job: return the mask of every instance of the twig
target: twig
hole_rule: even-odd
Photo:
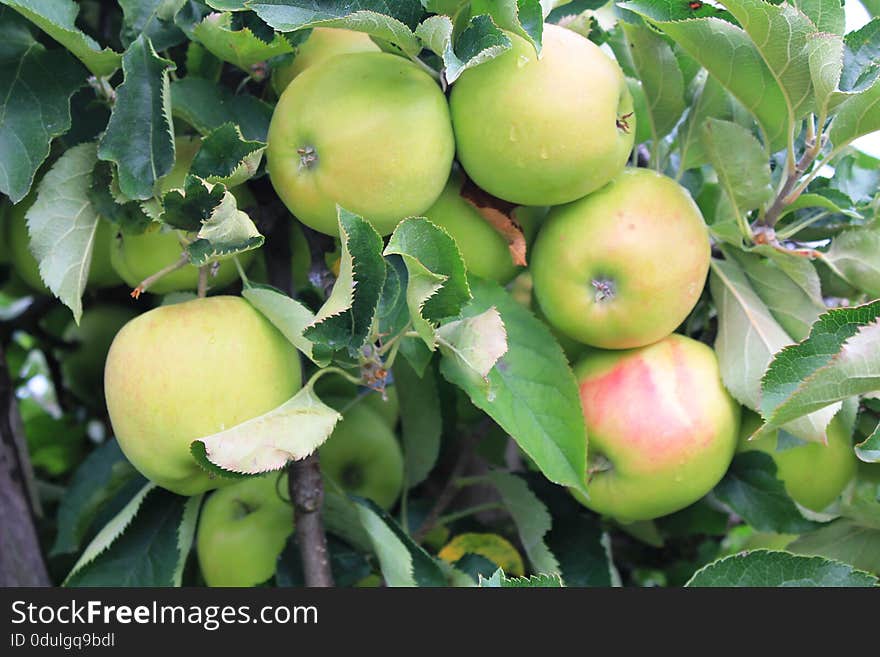
[[[6,364],[5,350],[0,342],[0,528],[0,586],[49,586],[50,582],[41,551],[33,517],[40,512],[32,471],[26,448],[13,385]]]
[[[208,275],[209,265],[205,265],[200,267],[199,266],[198,279],[198,283],[197,294],[198,298],[205,298],[207,294],[208,282]]]
[[[805,187],[798,188],[797,184],[802,175],[807,171],[821,151],[821,139],[814,139],[795,166],[793,171],[787,175],[782,186],[773,202],[760,222],[762,226],[773,228],[787,206],[795,202]]]

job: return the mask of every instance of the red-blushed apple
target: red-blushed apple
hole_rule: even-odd
[[[303,43],[299,45],[293,58],[289,62],[276,67],[272,71],[271,83],[276,93],[280,95],[293,79],[306,69],[337,55],[362,52],[379,52],[380,48],[372,41],[368,34],[352,30],[337,28],[326,28],[318,27],[312,29],[311,33]]]
[[[197,464],[190,451],[191,443],[271,411],[292,397],[302,385],[298,352],[268,320],[241,297],[216,296],[155,308],[131,320],[115,337],[107,358],[104,382],[108,413],[118,442],[129,461],[147,478],[178,495],[194,495],[217,487],[225,481],[210,475]]]
[[[653,519],[679,510],[695,502],[711,490],[726,472],[735,452],[739,428],[740,408],[722,385],[716,356],[708,346],[681,335],[672,335],[659,342],[637,349],[622,351],[592,351],[575,368],[587,430],[589,451],[587,481],[588,500],[576,492],[576,497],[589,508],[624,522]]]
[[[200,512],[196,546],[200,569],[207,585],[214,587],[252,587],[265,582],[275,574],[277,561],[294,529],[293,507],[287,500],[287,476],[274,472],[263,476],[245,479],[215,491],[207,499]]]
[[[699,210],[687,191],[670,178],[648,169],[628,169],[601,190],[573,203],[552,208],[530,253],[535,295],[547,320],[562,333],[587,345],[608,349],[633,348],[653,343],[672,333],[691,311],[702,293],[710,263],[710,245],[708,231]]]
[[[814,511],[822,511],[837,498],[856,474],[858,462],[851,439],[838,418],[832,419],[827,428],[827,445],[813,442],[803,442],[779,449],[779,431],[771,432],[754,441],[748,438],[763,424],[760,416],[749,410],[744,410],[739,447],[740,451],[757,450],[765,452],[772,457],[777,467],[777,478],[783,482],[790,497],[803,506]]]
[[[435,81],[415,64],[390,53],[360,53],[336,56],[306,70],[289,84],[275,107],[268,134],[267,163],[271,181],[280,199],[301,222],[329,236],[338,234],[337,205],[366,218],[382,235],[389,234],[403,218],[422,214],[438,198],[450,174],[455,146],[446,98]]]
[[[622,170],[632,149],[635,129],[632,98],[619,65],[594,44],[572,30],[549,24],[544,26],[542,52],[539,59],[532,45],[520,36],[507,32],[513,47],[492,60],[465,71],[452,85],[450,105],[459,161],[472,180],[490,194],[513,203],[532,206],[553,205],[574,201],[606,184]]]

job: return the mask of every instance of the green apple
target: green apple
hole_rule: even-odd
[[[304,71],[285,89],[274,110],[268,135],[267,164],[272,183],[280,198],[301,222],[329,236],[338,234],[337,205],[368,219],[380,234],[389,234],[404,217],[420,215],[429,208],[441,193],[450,173],[455,146],[446,98],[434,80],[413,62],[389,53],[361,53],[336,56]]]
[[[43,281],[39,271],[39,264],[30,249],[30,238],[25,215],[35,200],[37,194],[35,185],[27,196],[9,210],[7,223],[5,240],[9,245],[10,256],[14,269],[19,276],[33,291],[48,295],[51,293]],[[93,289],[118,285],[123,282],[111,267],[109,250],[114,232],[112,224],[104,220],[99,220],[95,234],[87,286]]]
[[[778,450],[778,432],[772,432],[756,440],[747,440],[762,424],[760,416],[749,410],[744,411],[739,446],[739,451],[759,450],[771,455],[777,467],[777,477],[783,482],[790,497],[803,506],[814,511],[821,511],[834,501],[856,474],[858,462],[849,436],[838,418],[833,419],[827,429],[827,445],[816,443],[804,443]]]
[[[380,48],[374,43],[366,33],[346,29],[317,27],[312,30],[306,41],[298,46],[295,55],[290,61],[273,69],[271,80],[275,92],[280,95],[284,91],[291,81],[307,68],[338,55],[365,52],[379,52]]]
[[[323,472],[350,493],[371,499],[384,508],[389,509],[400,495],[403,483],[404,467],[402,451],[395,435],[381,415],[363,402],[350,406],[328,440],[319,448],[320,464]]]
[[[650,346],[624,351],[593,351],[575,366],[589,441],[588,500],[576,492],[576,497],[589,508],[624,522],[654,519],[682,509],[701,498],[713,488],[726,472],[736,450],[740,408],[723,387],[715,354],[708,346],[681,335],[672,335]]]
[[[111,346],[106,363],[104,384],[108,410],[114,432],[124,453],[143,475],[165,488],[181,495],[197,494],[219,486],[221,482],[204,471],[191,456],[190,445],[194,440],[220,432],[274,409],[292,397],[302,384],[298,352],[268,320],[241,297],[216,296],[159,307],[136,317],[118,333]]]
[[[113,267],[129,287],[134,288],[149,276],[178,261],[183,250],[181,233],[154,221],[143,233],[137,234],[118,233],[110,247],[110,259]],[[197,290],[199,272],[198,267],[188,264],[179,269],[163,276],[149,287],[148,292],[161,295],[178,291]],[[221,289],[237,279],[238,272],[233,259],[229,257],[221,260],[215,276],[209,278],[209,286],[214,289]],[[252,261],[256,251],[250,250],[235,256],[244,268]]]
[[[76,344],[75,349],[62,355],[61,366],[62,375],[66,385],[76,397],[85,403],[97,407],[103,405],[103,377],[106,358],[111,344],[116,334],[122,327],[137,315],[134,311],[126,307],[106,305],[100,305],[85,309],[78,327],[72,320],[63,334],[65,341]]]
[[[576,200],[606,184],[622,170],[632,149],[635,130],[632,98],[620,67],[592,42],[571,30],[550,24],[544,25],[542,55],[538,58],[532,45],[520,36],[507,32],[513,47],[491,61],[465,71],[452,86],[450,105],[459,162],[476,184],[493,195],[516,204],[536,206],[561,204]]]
[[[535,294],[546,317],[560,331],[584,344],[609,349],[633,348],[655,342],[670,334],[686,318],[700,297],[709,268],[710,243],[707,229],[699,210],[687,191],[670,178],[648,169],[628,169],[601,190],[573,203],[552,209],[539,234],[530,257]]]
[[[480,213],[475,206],[459,194],[463,181],[459,176],[452,176],[436,202],[423,215],[434,223],[444,228],[455,240],[461,253],[468,271],[481,277],[505,284],[511,280],[520,268],[514,265],[507,241]]]
[[[265,582],[275,574],[277,561],[294,529],[293,510],[291,504],[285,500],[287,487],[286,476],[275,473],[246,479],[218,490],[211,494],[203,505],[199,518],[196,547],[201,573],[209,587],[251,587]]]

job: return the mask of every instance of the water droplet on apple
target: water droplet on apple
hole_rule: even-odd
[[[542,146],[542,147],[539,154],[541,159],[545,160],[549,158],[549,155],[548,150],[546,146]]]
[[[518,68],[522,68],[528,64],[529,62],[529,58],[525,55],[520,55],[517,60],[517,64]]]
[[[512,125],[510,128],[509,134],[509,138],[511,142],[515,142],[518,141],[518,135],[516,127]]]

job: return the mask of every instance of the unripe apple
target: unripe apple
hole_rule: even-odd
[[[64,340],[77,344],[73,350],[62,355],[61,369],[65,384],[77,398],[89,405],[97,407],[103,405],[103,379],[106,357],[114,337],[121,328],[137,315],[134,311],[125,307],[106,305],[101,305],[85,309],[78,327],[72,320],[64,333]]]
[[[390,508],[399,497],[403,484],[403,458],[401,449],[395,435],[381,415],[364,403],[357,403],[349,407],[329,438],[319,449],[320,460],[322,471],[350,493],[371,499],[385,509]],[[331,399],[327,404],[334,405]]]
[[[709,268],[710,246],[708,232],[698,208],[686,190],[668,177],[647,169],[627,169],[611,183],[583,199],[552,209],[532,249],[531,262],[535,294],[546,317],[560,331],[584,344],[609,349],[631,348],[653,343],[670,334],[686,318],[700,297]]]
[[[295,55],[290,62],[279,66],[273,69],[271,80],[275,92],[280,95],[284,91],[291,81],[307,68],[331,58],[343,54],[366,52],[379,52],[380,48],[374,43],[366,33],[347,29],[318,27],[312,29],[311,33],[303,43],[298,46]]]
[[[539,59],[528,40],[507,32],[513,46],[498,57],[464,72],[452,86],[450,105],[459,161],[476,184],[494,196],[522,205],[556,205],[576,200],[606,184],[622,170],[632,149],[635,127],[632,99],[621,69],[599,47],[577,33],[550,23],[544,26],[542,52]]]
[[[199,520],[196,546],[200,569],[207,585],[214,587],[251,587],[263,583],[275,574],[277,561],[294,529],[293,506],[285,499],[287,494],[287,477],[276,472],[267,475],[242,480],[212,493],[202,507]]]
[[[576,492],[576,497],[589,508],[624,522],[653,519],[679,510],[697,501],[715,486],[727,470],[736,449],[740,408],[723,387],[715,354],[708,346],[681,335],[672,335],[650,346],[624,351],[593,351],[575,367],[588,436],[589,458],[587,484],[588,500]]]
[[[19,203],[11,207],[8,213],[6,229],[4,240],[8,243],[10,258],[16,273],[33,291],[48,295],[52,294],[40,276],[38,262],[30,250],[30,238],[25,215],[36,199],[37,193],[35,184],[30,193]],[[92,289],[114,286],[122,283],[120,277],[114,272],[110,263],[109,247],[114,233],[112,224],[104,220],[99,220],[96,230],[92,250],[92,257],[86,286]]]
[[[854,451],[852,441],[838,418],[834,417],[827,428],[827,445],[811,442],[778,449],[778,431],[771,432],[756,440],[747,440],[763,424],[759,415],[745,408],[743,418],[739,446],[740,451],[757,450],[765,452],[773,458],[777,468],[777,478],[783,482],[790,497],[803,506],[814,511],[822,511],[838,497],[857,472],[858,461]]]
[[[139,472],[166,489],[182,495],[194,495],[219,486],[222,482],[202,469],[190,454],[191,443],[273,410],[292,397],[302,385],[298,352],[268,320],[240,297],[216,296],[155,308],[133,319],[116,335],[107,358],[104,383],[109,415],[121,449]]]
[[[380,234],[389,234],[403,218],[424,213],[439,196],[449,176],[454,152],[454,140],[446,98],[434,80],[414,63],[389,53],[361,53],[336,56],[304,71],[286,88],[275,108],[268,133],[267,164],[273,186],[284,203],[301,222],[330,236],[338,234],[337,205],[368,219]]]
[[[455,240],[468,271],[478,276],[505,284],[513,278],[519,268],[514,265],[507,241],[480,213],[474,206],[460,195],[462,179],[454,175],[437,200],[423,215],[433,223],[444,228]]]

